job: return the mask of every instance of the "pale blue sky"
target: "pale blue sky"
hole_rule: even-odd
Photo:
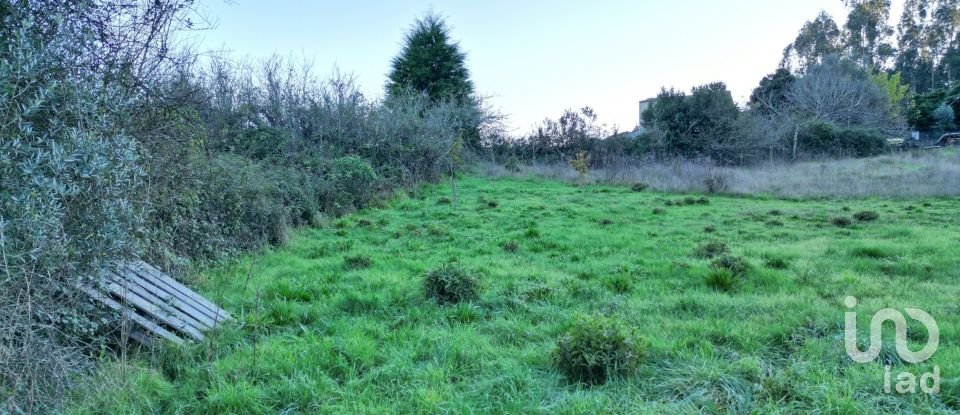
[[[803,23],[825,9],[842,24],[844,12],[841,0],[701,0],[539,1],[497,0],[415,1],[302,1],[206,0],[202,7],[218,21],[215,29],[199,34],[201,49],[225,49],[237,57],[266,57],[274,54],[310,59],[321,76],[337,67],[356,76],[369,96],[381,96],[391,58],[398,53],[405,32],[415,18],[431,8],[448,19],[454,35],[468,55],[468,65],[478,91],[491,97],[492,104],[509,116],[508,125],[516,133],[524,133],[545,117],[557,118],[564,108],[595,107],[602,121],[628,131],[637,125],[637,101],[655,95],[663,85],[685,89],[712,81],[726,81],[738,102],[744,102],[759,79],[776,68],[783,48],[793,39]]]

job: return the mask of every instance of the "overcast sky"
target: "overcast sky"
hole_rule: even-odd
[[[841,0],[639,0],[593,1],[487,0],[427,1],[411,0],[375,1],[205,0],[204,9],[216,22],[216,28],[196,35],[202,49],[228,50],[235,57],[265,58],[273,54],[311,60],[322,76],[336,68],[355,75],[369,96],[381,96],[391,58],[399,52],[404,34],[414,19],[431,9],[447,18],[455,38],[468,55],[468,65],[478,91],[509,117],[508,125],[514,133],[524,133],[545,117],[557,118],[565,108],[594,107],[602,121],[628,131],[638,124],[638,100],[654,96],[664,86],[689,90],[692,86],[715,81],[725,81],[738,102],[744,102],[762,77],[776,68],[784,47],[791,42],[804,22],[826,9],[842,25],[845,13]],[[900,1],[894,0],[894,22],[899,19]]]

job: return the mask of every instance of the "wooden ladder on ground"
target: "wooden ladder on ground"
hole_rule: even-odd
[[[136,261],[121,264],[114,270],[104,275],[99,288],[81,287],[81,289],[105,306],[122,313],[124,317],[136,325],[130,331],[130,337],[141,344],[150,345],[156,336],[178,344],[184,343],[185,339],[202,341],[206,333],[215,329],[224,322],[234,320],[230,314],[205,298],[143,261]]]

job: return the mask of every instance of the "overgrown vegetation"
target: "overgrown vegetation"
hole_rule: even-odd
[[[470,90],[455,96],[438,95],[421,83],[391,87],[385,99],[365,98],[350,76],[335,74],[328,80],[317,79],[307,65],[275,59],[243,64],[221,56],[197,57],[171,43],[173,37],[204,22],[191,0],[102,0],[76,3],[39,0],[26,2],[0,1],[0,238],[0,384],[1,412],[45,412],[55,409],[69,382],[114,340],[115,316],[94,309],[87,296],[76,293],[77,284],[94,285],[115,262],[139,257],[170,271],[186,270],[195,264],[221,260],[248,250],[283,244],[294,227],[324,223],[324,217],[346,214],[391,196],[397,188],[411,189],[459,170],[465,156],[457,143],[465,139],[479,140],[495,122]],[[428,14],[415,26],[408,40],[416,44],[417,31],[442,26],[442,21]],[[371,267],[360,257],[348,257],[347,268]],[[467,72],[456,73],[469,86]]]
[[[530,412],[585,413],[813,413],[845,408],[852,413],[912,412],[949,413],[958,398],[946,375],[940,396],[882,394],[883,363],[852,364],[842,345],[845,295],[859,298],[860,324],[869,324],[870,310],[914,306],[936,317],[943,342],[928,364],[940,366],[942,374],[957,373],[960,349],[954,342],[960,327],[950,316],[957,298],[960,258],[953,254],[960,227],[957,198],[837,200],[792,200],[713,196],[710,205],[677,206],[658,216],[650,211],[674,196],[655,191],[633,192],[629,186],[573,185],[549,180],[461,177],[457,197],[467,202],[497,194],[498,209],[477,209],[435,204],[440,197],[453,198],[449,185],[434,185],[377,209],[364,209],[345,218],[342,230],[333,225],[294,231],[286,245],[208,270],[197,276],[201,291],[235,314],[240,323],[224,328],[208,342],[169,353],[139,353],[129,363],[107,361],[103,379],[80,390],[67,413],[276,412],[503,413]],[[483,275],[483,288],[473,300],[442,305],[424,294],[424,276],[454,259],[463,270]],[[691,253],[710,240],[723,240],[734,254],[752,265],[744,278],[726,270],[718,271],[724,282],[704,281],[716,268]],[[839,230],[828,219],[860,211],[877,211],[884,219]],[[343,256],[369,255],[370,268],[344,270]],[[772,229],[764,223],[775,209],[786,226]],[[619,333],[642,337],[640,353],[633,349]],[[426,236],[428,223],[448,230],[443,237]],[[617,226],[599,227],[596,220],[615,215]],[[581,316],[602,319],[602,323],[579,323],[582,330],[574,333]],[[555,361],[559,344],[572,360]],[[509,240],[517,244],[515,253],[500,248]],[[707,226],[717,227],[709,237],[697,231]],[[533,222],[539,237],[524,237]]]

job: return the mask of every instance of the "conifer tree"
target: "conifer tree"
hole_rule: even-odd
[[[400,54],[393,59],[392,68],[387,86],[389,94],[395,95],[407,90],[426,93],[432,101],[452,99],[462,103],[472,98],[474,90],[466,64],[466,54],[460,49],[459,44],[451,40],[449,28],[443,19],[435,14],[430,13],[416,21],[408,34]]]

